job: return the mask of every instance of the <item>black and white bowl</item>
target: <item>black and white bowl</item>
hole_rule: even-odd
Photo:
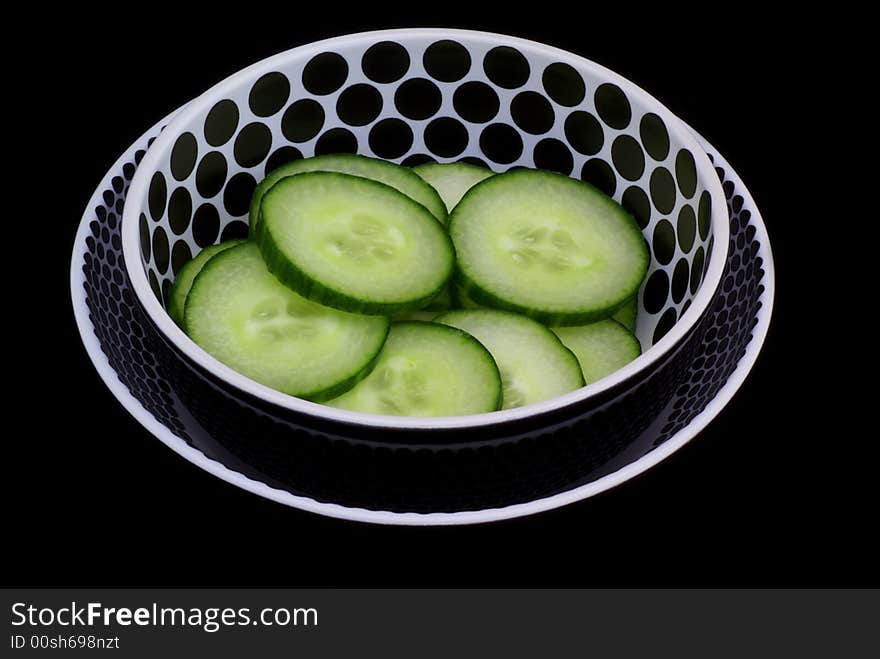
[[[678,393],[712,329],[710,305],[726,293],[719,291],[730,235],[729,210],[709,159],[688,129],[652,98],[607,69],[541,44],[473,31],[401,30],[348,36],[292,50],[242,71],[180,110],[143,158],[126,193],[121,234],[116,232],[121,200],[114,200],[112,226],[100,227],[93,239],[96,256],[103,260],[111,252],[94,241],[112,231],[113,266],[94,293],[107,305],[97,309],[99,321],[121,325],[110,313],[124,307],[128,328],[138,327],[140,335],[128,337],[133,349],[148,346],[155,363],[134,365],[141,380],[161,369],[169,400],[179,400],[210,441],[179,423],[175,432],[210,457],[255,480],[297,496],[365,509],[432,513],[512,506],[582,487],[628,454]],[[430,158],[446,161],[475,157],[498,171],[520,165],[555,169],[602,186],[638,218],[652,250],[652,265],[641,294],[638,333],[645,355],[616,374],[573,393],[533,406],[472,417],[434,419],[364,416],[305,402],[262,387],[213,360],[175,327],[160,304],[176,270],[195,250],[243,231],[248,197],[262,173],[291,158],[330,150],[353,150],[409,163]],[[125,270],[118,269],[118,247],[124,252]]]

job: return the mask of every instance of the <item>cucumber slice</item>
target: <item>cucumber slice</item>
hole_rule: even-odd
[[[637,311],[638,311],[638,305],[637,298],[633,298],[611,316],[612,319],[617,321],[631,332],[635,331]]]
[[[448,283],[436,297],[429,302],[423,309],[434,311],[436,312],[448,310],[452,308],[452,299]]]
[[[387,185],[353,175],[325,172],[310,172],[282,179],[264,195],[261,207],[262,218],[257,228],[256,241],[270,271],[283,282],[308,299],[346,311],[386,315],[420,308],[437,296],[450,278],[454,265],[454,251],[450,240],[443,228],[424,207]]]
[[[266,192],[280,180],[287,177],[305,172],[324,171],[354,175],[384,183],[396,189],[427,208],[438,221],[445,224],[447,219],[447,213],[445,205],[437,192],[411,169],[386,161],[353,154],[331,154],[293,161],[270,172],[256,188],[251,199],[249,215],[251,237],[254,235],[256,227],[260,220],[260,207],[262,199]]]
[[[183,329],[184,323],[184,317],[185,301],[195,278],[211,257],[231,247],[241,244],[243,240],[232,240],[219,244],[206,247],[183,266],[175,279],[171,289],[170,298],[167,305],[167,311],[176,324]]]
[[[475,414],[497,410],[501,400],[501,381],[496,363],[483,345],[467,333],[444,325],[413,321],[393,324],[376,366],[369,376],[348,392],[327,404],[352,411],[401,416],[442,416]]]
[[[646,273],[649,259],[647,246],[634,219],[618,204],[591,185],[551,172],[521,169],[493,176],[471,189],[450,215],[449,229],[458,257],[456,282],[476,302],[490,307],[515,311],[552,325],[581,325],[609,316],[634,296]]]
[[[637,338],[621,324],[611,318],[588,325],[552,328],[563,344],[571,350],[577,358],[587,384],[594,382],[612,373],[636,358],[641,354],[641,347]]]
[[[401,312],[392,316],[391,318],[392,322],[419,321],[430,322],[442,311],[420,310]]]
[[[468,190],[481,181],[494,175],[494,171],[481,167],[465,163],[425,163],[412,168],[416,173],[437,191],[445,204],[447,210],[451,212]]]
[[[577,358],[549,329],[533,320],[513,313],[486,309],[448,312],[437,317],[434,322],[450,325],[466,331],[487,347],[498,365],[502,380],[504,409],[525,405],[545,400],[579,388],[585,384]]]
[[[486,309],[487,307],[479,304],[472,300],[464,290],[454,283],[449,286],[452,305],[453,309],[460,309],[464,310],[469,309]]]
[[[389,320],[383,317],[357,315],[321,306],[303,298],[283,285],[267,269],[255,244],[247,242],[221,252],[210,259],[195,279],[185,304],[185,331],[201,347],[223,363],[250,378],[284,393],[315,401],[327,400],[345,392],[368,373],[380,351],[389,330]]]

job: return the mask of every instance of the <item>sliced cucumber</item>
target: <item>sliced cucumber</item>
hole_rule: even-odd
[[[638,311],[638,303],[637,298],[633,298],[610,317],[624,326],[631,332],[635,331],[637,311]]]
[[[465,163],[425,163],[412,168],[416,173],[437,191],[445,204],[447,210],[451,212],[468,190],[481,181],[494,175],[494,171],[481,167]]]
[[[646,244],[634,219],[618,204],[591,185],[551,172],[521,169],[493,176],[471,189],[450,215],[449,229],[457,254],[456,282],[476,303],[519,312],[548,324],[559,325],[583,324],[609,316],[634,296],[646,273],[649,258]]]
[[[454,264],[454,251],[450,240],[443,228],[424,207],[387,185],[353,175],[325,172],[310,172],[282,179],[263,196],[260,221],[255,238],[269,270],[283,282],[305,297],[325,305],[353,312],[388,315],[401,311],[418,309],[437,296],[450,278]]]
[[[611,318],[583,326],[560,327],[552,328],[561,341],[576,355],[587,384],[594,382],[614,372],[633,360],[641,354],[641,347],[637,338],[621,324]]]
[[[534,320],[512,313],[487,309],[481,310],[451,311],[437,317],[434,321],[462,329],[472,335],[486,347],[495,359],[501,374],[503,390],[503,408],[505,409],[542,401],[576,389],[584,385],[584,379],[576,357],[551,331]]]
[[[411,169],[386,161],[353,154],[332,154],[293,161],[270,172],[256,188],[252,196],[249,215],[251,236],[260,220],[260,209],[262,198],[271,187],[284,178],[301,173],[319,171],[336,172],[358,176],[381,182],[396,189],[427,208],[438,221],[445,224],[447,219],[446,207],[438,193]]]
[[[501,382],[495,361],[483,345],[467,333],[444,325],[424,322],[394,323],[373,372],[353,389],[327,404],[341,408],[361,412],[402,416],[442,416],[475,414],[497,410],[501,400]]]
[[[267,269],[255,244],[247,242],[214,255],[195,278],[185,304],[185,331],[202,348],[228,366],[258,382],[288,394],[315,401],[332,398],[346,391],[368,373],[380,351],[389,330],[389,321],[385,317],[356,315],[322,306],[301,297],[278,281]]]
[[[206,247],[183,266],[176,277],[171,289],[170,298],[167,304],[168,313],[178,326],[183,327],[184,323],[184,312],[186,299],[195,278],[211,257],[231,247],[241,244],[243,240],[232,240],[219,244]]]
[[[391,317],[392,322],[419,321],[430,322],[442,311],[420,310],[416,310],[414,311],[400,312]]]
[[[466,291],[454,283],[451,283],[449,287],[452,306],[455,309],[483,309],[490,308],[483,305],[478,304],[469,297]]]
[[[440,293],[427,304],[423,309],[434,311],[436,312],[448,310],[452,308],[452,301],[449,284],[442,289]]]

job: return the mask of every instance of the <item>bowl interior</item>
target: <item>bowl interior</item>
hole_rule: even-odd
[[[429,161],[479,163],[499,172],[515,167],[539,167],[591,182],[617,200],[635,217],[650,248],[651,265],[638,297],[638,337],[646,352],[672,329],[696,299],[705,307],[711,296],[700,293],[708,279],[719,279],[727,243],[727,218],[720,186],[709,161],[682,123],[649,96],[609,70],[561,50],[509,37],[467,31],[397,30],[342,37],[298,48],[245,69],[192,102],[167,128],[144,160],[126,202],[124,228],[138,245],[139,264],[158,302],[163,302],[180,267],[204,246],[247,234],[247,208],[255,185],[267,172],[290,160],[326,153],[353,152],[411,165]],[[714,260],[719,262],[712,277],[706,277]],[[134,266],[126,250],[129,273]]]

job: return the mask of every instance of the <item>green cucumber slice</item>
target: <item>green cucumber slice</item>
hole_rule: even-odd
[[[442,311],[420,310],[402,312],[395,314],[391,317],[392,322],[419,321],[430,322]]]
[[[617,321],[625,327],[631,332],[635,332],[636,323],[636,319],[638,308],[638,303],[637,298],[634,297],[611,316],[612,319]]]
[[[360,383],[344,395],[329,402],[332,406],[360,412],[401,416],[443,416],[475,414],[497,410],[501,400],[501,381],[495,361],[483,345],[467,333],[447,326],[434,323],[413,321],[393,324],[386,343],[372,372]]]
[[[322,171],[342,173],[370,179],[389,185],[427,208],[438,221],[445,224],[447,219],[447,213],[445,205],[437,192],[411,169],[386,161],[354,154],[330,154],[290,162],[270,172],[256,188],[251,199],[249,215],[251,237],[253,236],[260,219],[260,209],[262,198],[268,190],[283,178],[307,172]]]
[[[310,172],[282,179],[263,196],[260,221],[255,238],[269,270],[283,282],[305,297],[325,305],[352,312],[386,315],[420,308],[437,296],[450,278],[454,265],[454,252],[451,241],[443,228],[424,207],[387,185],[353,175],[325,172]]]
[[[494,171],[481,167],[465,163],[425,163],[412,168],[416,173],[437,191],[445,204],[447,210],[451,212],[468,190],[478,183],[494,175]]]
[[[434,311],[436,312],[448,310],[452,308],[452,300],[448,283],[436,297],[431,300],[423,309]]]
[[[588,325],[552,328],[563,344],[575,354],[579,362],[587,384],[594,382],[614,372],[633,360],[641,354],[641,347],[637,338],[621,324],[611,318]]]
[[[438,316],[434,321],[462,329],[472,335],[488,349],[498,365],[502,380],[503,392],[503,408],[507,409],[538,402],[572,391],[585,384],[577,358],[549,329],[529,318],[509,312],[485,309],[479,310],[451,311]]]
[[[194,280],[185,305],[185,332],[202,348],[223,363],[247,377],[284,393],[314,401],[328,400],[348,390],[369,372],[383,345],[389,329],[389,320],[383,317],[358,315],[321,306],[298,295],[278,281],[267,269],[255,244],[247,242],[221,252],[210,259]]]
[[[184,317],[185,301],[195,278],[211,257],[231,247],[241,244],[243,240],[230,240],[219,244],[206,247],[183,266],[175,279],[171,289],[170,298],[167,305],[167,311],[176,324],[183,329],[184,323]]]
[[[449,229],[457,255],[456,283],[478,304],[522,313],[547,324],[558,325],[585,324],[611,315],[635,295],[646,273],[649,260],[647,245],[634,219],[618,204],[591,185],[551,172],[521,169],[494,176],[472,188],[455,208],[450,217]]]
[[[464,290],[454,283],[449,285],[452,308],[461,310],[472,309],[486,309],[487,307],[479,304],[472,300]]]

